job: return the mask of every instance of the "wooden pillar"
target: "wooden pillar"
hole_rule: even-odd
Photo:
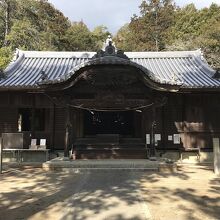
[[[162,122],[162,126],[161,124],[162,130],[162,141],[161,139],[162,145],[162,147],[165,151],[166,147],[166,141],[164,141],[168,139],[166,139],[167,137],[167,135],[165,131],[165,108],[166,107],[162,106],[162,120],[161,118]]]
[[[65,140],[64,144],[65,142],[64,151],[64,157],[68,157],[69,154],[68,149],[69,145],[68,147],[69,143],[68,144],[69,139],[69,131],[70,115],[70,111],[69,106],[66,106],[65,111]]]
[[[35,109],[36,105],[35,98],[35,94],[33,94],[32,106],[31,111],[31,138],[35,138]]]
[[[154,157],[156,155],[155,144],[155,136],[154,138],[155,134],[156,118],[156,109],[154,105],[152,108],[152,117],[151,132],[151,146],[150,153],[150,157]]]
[[[2,160],[3,154],[2,156],[3,152],[2,154],[3,151],[2,148],[3,150],[2,139],[1,137],[0,140],[0,174],[1,174],[3,169],[2,166]]]
[[[187,120],[186,116],[187,118],[186,111],[186,105],[187,107],[186,102],[186,95],[184,94],[182,94],[182,133],[183,131],[182,138],[182,144],[183,146],[181,147],[185,148],[187,144],[186,145],[186,141],[187,133],[185,127],[184,129],[185,123],[183,123]]]
[[[64,156],[67,157],[69,156],[69,151],[71,150],[72,146],[71,147],[72,143],[72,132],[73,134],[72,130],[73,130],[70,118],[70,107],[68,106],[66,106],[66,110],[65,113],[66,111],[65,118],[66,116],[65,127],[65,141],[64,152]]]
[[[219,138],[213,138],[213,145],[214,161],[214,171],[216,175],[220,175],[220,145]]]
[[[53,104],[53,110],[51,111],[53,111],[52,115],[53,113],[52,122],[52,145],[51,150],[53,151],[54,150],[55,140],[55,132],[56,118],[56,106],[57,105]]]

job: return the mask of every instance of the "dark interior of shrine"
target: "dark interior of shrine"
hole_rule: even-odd
[[[95,111],[84,111],[84,134],[87,136],[101,134],[117,134],[130,137],[133,137],[135,132],[134,117],[134,112],[132,111],[111,112]]]

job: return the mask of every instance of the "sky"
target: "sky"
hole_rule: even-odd
[[[115,34],[124,24],[129,23],[130,19],[133,15],[139,13],[139,6],[143,0],[47,0],[51,3],[58,9],[63,12],[63,14],[67,17],[72,21],[83,21],[87,25],[90,30],[92,30],[97,26],[102,25],[106,26],[111,33]],[[196,6],[198,8],[208,7],[212,2],[216,3],[220,5],[220,0],[175,0],[176,4],[181,7],[185,5],[193,2]]]

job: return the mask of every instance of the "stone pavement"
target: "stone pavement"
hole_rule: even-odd
[[[0,219],[4,220],[27,219],[37,220],[41,219],[54,220],[58,219],[67,220],[108,219],[134,219],[138,220],[147,219],[151,217],[147,206],[143,200],[139,188],[139,181],[142,172],[111,171],[76,173],[77,174],[54,173],[44,173],[40,170],[24,171],[15,171],[7,173],[2,176],[0,185],[1,189],[0,204]],[[17,182],[16,184],[13,184],[13,178]]]
[[[0,176],[0,220],[19,220],[23,219],[40,220],[38,219],[54,220],[58,219],[65,220],[102,220],[106,219],[115,220],[138,220],[147,219],[164,220],[169,219],[187,220],[220,219],[220,178],[216,177],[208,167],[180,167],[179,171],[173,174],[169,173],[145,172],[112,170],[83,172],[76,173],[58,172],[46,172],[41,169],[11,170],[6,172]]]

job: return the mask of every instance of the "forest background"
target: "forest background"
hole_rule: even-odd
[[[139,6],[140,14],[131,16],[130,22],[119,29],[119,30],[113,37],[117,48],[127,51],[163,51],[186,50],[193,50],[201,48],[208,63],[215,69],[220,69],[220,6],[214,3],[208,8],[197,9],[193,3],[181,8],[176,6],[175,2],[171,0],[146,0]],[[69,51],[95,51],[99,50],[109,34],[111,34],[104,25],[98,26],[91,31],[83,21],[71,21],[66,17],[62,13],[46,0],[0,0],[0,72],[4,69],[12,59],[14,53],[17,48],[25,50]]]

